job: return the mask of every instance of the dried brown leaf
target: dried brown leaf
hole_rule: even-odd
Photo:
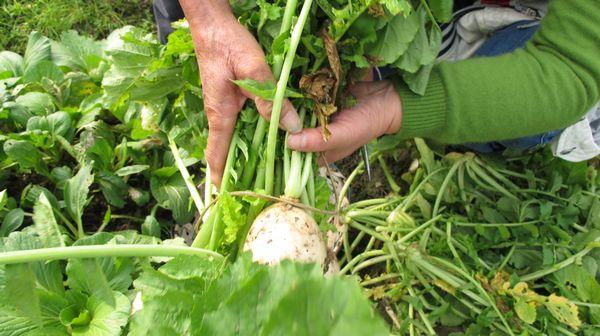
[[[325,68],[313,73],[302,76],[299,84],[300,88],[306,95],[317,103],[324,104],[335,103],[332,99],[332,91],[336,84],[335,76],[331,70]]]
[[[331,70],[335,78],[335,82],[333,90],[331,94],[332,101],[335,105],[337,96],[341,82],[342,74],[342,69],[339,55],[337,49],[335,40],[330,36],[327,29],[323,29],[321,32],[321,36],[323,39],[327,55]]]

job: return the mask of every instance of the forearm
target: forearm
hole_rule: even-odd
[[[600,34],[600,29],[595,22],[599,19],[594,0],[556,0],[551,3],[549,13],[542,23],[540,30],[526,48],[500,57],[479,58],[453,63],[441,63],[434,71],[428,93],[422,98],[418,98],[403,88],[399,90],[403,100],[404,114],[403,128],[399,134],[403,137],[426,137],[449,143],[511,139],[565,127],[577,120],[595,103],[600,99],[600,59],[597,55],[597,38]]]

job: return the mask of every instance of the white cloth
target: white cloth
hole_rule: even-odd
[[[535,19],[533,17],[522,13],[510,7],[485,7],[481,9],[472,11],[462,16],[456,23],[456,32],[457,36],[448,51],[447,51],[437,59],[451,61],[462,60],[471,57],[488,38],[489,34],[497,30],[519,21]]]
[[[565,160],[573,162],[579,162],[591,159],[600,155],[600,125],[600,103],[592,108],[588,114],[581,120],[575,124],[568,127],[552,142],[552,148],[554,155]],[[592,125],[597,125],[596,129],[592,129]]]

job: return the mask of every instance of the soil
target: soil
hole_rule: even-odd
[[[376,160],[372,160],[371,165],[371,178],[370,180],[366,171],[356,177],[349,192],[349,197],[351,202],[355,202],[360,200],[385,197],[391,193],[391,189],[387,181],[384,173],[380,165]],[[400,176],[407,171],[411,163],[410,156],[408,150],[401,149],[395,159],[392,155],[385,155],[384,158],[389,169],[397,184],[404,188],[408,186],[403,183]],[[357,151],[352,155],[335,163],[335,165],[345,177],[349,176],[356,167],[363,159],[361,151]]]

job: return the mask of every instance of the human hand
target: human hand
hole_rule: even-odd
[[[206,5],[199,9],[200,5],[194,1],[181,1],[184,11],[189,22],[195,46],[201,77],[205,111],[209,126],[208,145],[205,153],[208,164],[211,170],[211,178],[214,185],[220,185],[229,146],[239,112],[247,99],[252,99],[261,115],[268,120],[272,109],[272,102],[259,98],[235,85],[231,80],[251,78],[259,82],[276,81],[265,60],[265,56],[259,45],[250,32],[237,21],[231,12],[228,3],[205,1]],[[302,128],[302,124],[292,104],[286,100],[281,112],[280,126],[291,133],[299,132]]]
[[[323,152],[324,156],[319,159],[319,164],[331,163],[348,156],[363,145],[382,135],[395,133],[400,129],[402,120],[402,108],[400,98],[392,83],[388,81],[380,81],[376,82],[360,82],[350,89],[357,100],[358,104],[348,109],[340,111],[334,115],[328,127],[332,135],[326,143],[323,138],[321,128],[305,129],[299,133],[290,135],[288,139],[288,146],[292,149],[307,152]]]

